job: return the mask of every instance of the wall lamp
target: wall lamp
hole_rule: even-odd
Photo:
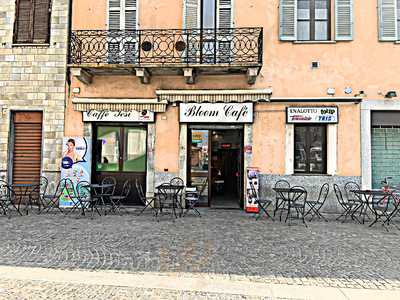
[[[396,98],[397,96],[397,92],[395,91],[389,91],[385,94],[385,98],[390,98],[388,99],[392,98]]]

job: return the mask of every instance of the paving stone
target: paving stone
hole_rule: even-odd
[[[316,285],[338,287],[400,289],[400,253],[398,249],[400,232],[392,229],[389,233],[379,226],[371,228],[367,226],[353,223],[323,222],[311,222],[308,228],[301,225],[289,226],[285,223],[275,222],[265,219],[255,221],[253,217],[241,211],[216,210],[202,209],[203,218],[188,216],[172,221],[170,217],[164,216],[160,222],[155,222],[151,214],[145,214],[138,217],[132,212],[123,216],[109,215],[95,218],[46,214],[46,215],[13,216],[9,219],[0,215],[0,264],[4,265],[70,269],[113,270],[136,272],[180,273],[192,276],[205,276],[212,278],[213,274],[224,275],[228,278],[270,283],[281,283],[299,285]]]

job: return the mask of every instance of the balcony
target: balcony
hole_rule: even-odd
[[[188,83],[194,83],[195,75],[206,74],[247,74],[249,84],[254,83],[262,65],[263,53],[263,28],[196,29],[181,29],[139,30],[132,31],[124,30],[79,30],[71,32],[69,59],[69,65],[73,70],[73,74],[86,83],[90,83],[92,76],[98,75],[121,74],[135,74],[141,79],[142,83],[149,83],[151,75],[184,75]]]

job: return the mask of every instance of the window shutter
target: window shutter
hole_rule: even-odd
[[[121,28],[121,0],[109,0],[109,4],[108,21],[108,29],[111,30],[120,30]]]
[[[280,17],[280,27],[279,32],[280,40],[285,41],[295,41],[297,38],[297,0],[280,0],[280,5],[279,9]]]
[[[190,29],[195,29],[200,27],[199,24],[199,20],[200,20],[199,16],[200,12],[199,5],[199,0],[185,0],[184,18],[185,28]]]
[[[130,30],[136,30],[137,28],[137,1],[135,0],[125,0],[125,28],[123,29]]]
[[[218,13],[218,28],[231,28],[232,26],[232,0],[219,0]]]
[[[350,41],[348,40],[353,40],[353,0],[336,0],[335,3],[335,40],[345,40]]]
[[[48,43],[50,35],[50,0],[34,0],[34,11],[33,34],[33,43]]]
[[[396,0],[379,0],[379,8],[378,6],[379,14],[379,41],[396,41],[398,33],[397,32],[397,17],[396,4]]]
[[[16,3],[16,23],[14,33],[14,43],[32,43],[32,33],[33,29],[32,25],[33,21],[33,0],[18,0]]]

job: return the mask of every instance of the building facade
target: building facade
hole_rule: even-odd
[[[262,195],[268,195],[277,179],[287,179],[291,184],[304,186],[315,195],[323,182],[342,184],[353,181],[369,185],[385,174],[386,170],[375,172],[366,165],[369,159],[373,167],[386,164],[375,160],[371,150],[375,135],[370,119],[371,111],[393,109],[399,87],[397,71],[400,66],[398,38],[400,0],[380,1],[367,4],[363,1],[321,0],[240,1],[226,0],[161,0],[155,1],[125,0],[75,1],[72,10],[72,27],[69,58],[70,83],[66,107],[65,137],[84,137],[92,143],[91,180],[96,181],[111,175],[117,177],[120,185],[128,178],[144,184],[149,195],[159,184],[179,175],[188,185],[196,185],[203,192],[202,205],[246,207],[246,187],[250,167],[259,175],[259,187]],[[335,211],[337,207],[332,193],[325,209]],[[372,120],[384,118],[372,113]]]
[[[68,0],[20,0],[16,1],[2,0],[0,4],[0,107],[1,111],[0,124],[0,133],[1,137],[0,148],[0,176],[12,183],[22,183],[38,182],[41,174],[53,181],[58,180],[60,171],[59,162],[61,154],[61,144],[64,133],[64,119],[65,97],[66,64],[68,29],[68,13],[69,9]]]

